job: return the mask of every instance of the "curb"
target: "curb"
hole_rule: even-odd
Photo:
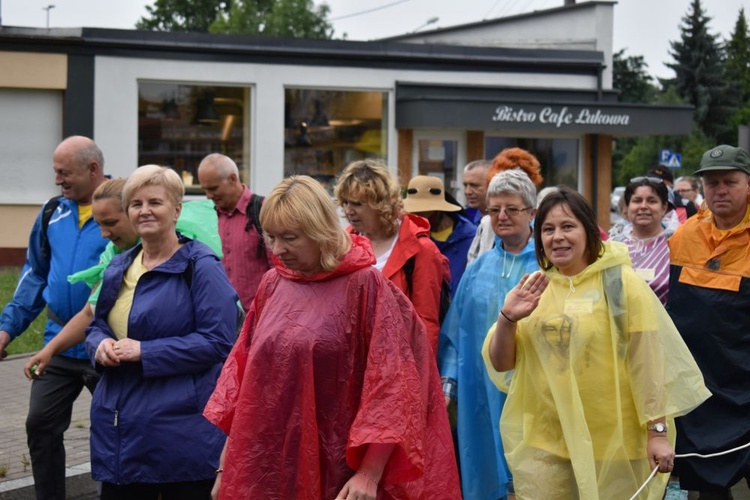
[[[98,498],[97,487],[97,483],[91,478],[90,469],[90,463],[87,463],[66,468],[66,498],[69,500],[80,500],[89,499],[93,500]],[[22,478],[0,483],[0,499],[5,500],[35,500],[36,498],[34,487],[34,481],[32,476]]]

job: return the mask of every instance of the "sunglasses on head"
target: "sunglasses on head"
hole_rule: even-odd
[[[664,182],[662,178],[653,176],[639,176],[630,179],[630,183],[635,183],[647,181],[657,183],[662,183]]]
[[[442,190],[438,188],[430,188],[429,187],[428,192],[433,195],[440,195],[442,194]],[[415,195],[419,192],[419,188],[408,188],[407,190],[407,194],[411,195]]]

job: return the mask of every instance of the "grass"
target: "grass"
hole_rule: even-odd
[[[43,311],[22,335],[18,337],[8,346],[7,351],[11,355],[38,351],[42,347],[43,341],[43,334],[46,321],[46,315]],[[0,269],[0,304],[3,307],[11,300],[20,274],[21,269],[16,267],[4,267]]]

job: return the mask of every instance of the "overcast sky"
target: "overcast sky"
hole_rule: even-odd
[[[327,0],[337,37],[346,33],[349,40],[367,40],[396,35],[417,30],[435,16],[440,20],[423,29],[433,29],[561,6],[564,0]],[[662,64],[671,61],[669,41],[678,40],[680,19],[688,12],[690,0],[621,0],[615,7],[614,36],[614,49],[627,48],[626,55],[644,55],[651,73],[663,77],[673,77],[672,72]],[[100,27],[130,29],[140,17],[146,14],[145,5],[152,5],[154,1],[132,0],[0,0],[0,17],[3,25],[16,26],[45,27],[47,19],[46,5],[55,4],[49,11],[49,27]],[[704,0],[703,5],[712,19],[710,26],[712,32],[727,39],[732,29],[742,6],[750,16],[750,0]],[[354,16],[346,17],[367,10],[375,11]]]

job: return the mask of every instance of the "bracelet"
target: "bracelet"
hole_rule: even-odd
[[[364,476],[372,482],[377,486],[379,486],[379,482],[374,479],[373,477],[366,473],[362,471],[357,471],[356,473]]]
[[[500,313],[507,321],[508,321],[513,324],[514,324],[516,323],[517,322],[511,319],[505,314],[501,308]]]
[[[217,475],[223,472],[225,470],[222,468],[218,468],[217,470],[216,468],[215,474]]]

